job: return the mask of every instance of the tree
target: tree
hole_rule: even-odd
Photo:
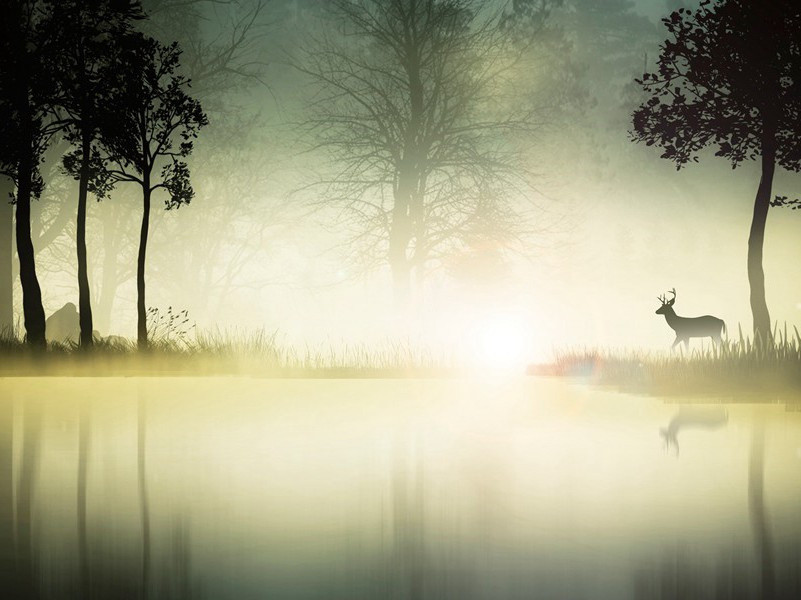
[[[333,0],[331,4],[340,34],[321,38],[297,68],[311,78],[316,87],[306,124],[315,141],[314,150],[324,150],[333,162],[333,175],[321,178],[325,187],[318,207],[337,206],[352,230],[355,258],[368,268],[389,265],[399,306],[407,305],[412,275],[420,282],[428,269],[447,255],[479,246],[514,244],[525,231],[524,220],[514,206],[528,191],[517,135],[530,133],[537,121],[536,111],[520,98],[516,104],[509,94],[516,61],[498,15],[487,17],[480,4],[471,0]]]
[[[79,181],[76,230],[79,300],[80,344],[83,349],[93,345],[93,326],[86,249],[86,225],[87,195],[90,188],[101,198],[107,190],[109,180],[105,175],[97,143],[100,128],[117,116],[108,114],[108,107],[113,106],[112,97],[125,87],[118,75],[124,72],[127,46],[126,42],[133,20],[144,18],[137,0],[51,0],[48,7],[53,17],[52,22],[53,28],[48,35],[52,61],[58,69],[56,109],[64,123],[66,137],[74,149],[64,156],[64,168]]]
[[[31,238],[31,199],[39,198],[44,184],[38,167],[52,138],[61,128],[62,124],[52,119],[53,75],[52,66],[46,58],[44,32],[49,30],[48,15],[42,0],[11,0],[4,8],[3,18],[0,22],[0,141],[0,174],[10,177],[16,185],[16,239],[23,299],[23,309],[27,343],[34,348],[42,349],[46,347],[45,330],[45,317],[35,265],[34,250]]]
[[[13,239],[12,235],[13,223],[13,208],[12,203],[14,186],[12,181],[7,176],[0,176],[0,336],[6,335],[11,336],[14,330],[13,293]]]
[[[148,240],[148,253],[167,253],[172,259],[151,264],[148,269],[148,281],[168,294],[175,290],[192,298],[191,311],[196,318],[199,314],[198,305],[207,302],[208,294],[194,294],[190,291],[201,288],[208,272],[228,266],[229,248],[241,249],[238,245],[243,235],[221,235],[221,231],[229,232],[237,225],[233,215],[246,214],[254,220],[254,205],[242,201],[239,191],[243,180],[264,174],[260,169],[252,170],[245,162],[232,160],[232,150],[240,154],[243,137],[259,137],[259,145],[263,147],[262,131],[255,131],[261,124],[241,104],[242,95],[262,85],[264,64],[260,55],[265,49],[267,21],[265,3],[260,0],[143,0],[148,17],[139,28],[163,43],[177,41],[182,50],[180,72],[192,82],[192,96],[201,102],[214,127],[205,129],[202,153],[193,152],[191,162],[193,175],[202,171],[205,180],[214,184],[200,186],[193,176],[194,203],[202,202],[204,207],[198,230],[188,222],[186,227],[160,213],[152,214],[150,229],[167,226],[170,230]],[[128,226],[130,212],[138,210],[128,199],[126,191],[121,187],[114,201],[93,212],[102,254],[96,262],[101,271],[92,282],[93,314],[97,329],[108,332],[119,286],[136,277],[136,265],[127,258],[130,248],[138,243]],[[246,192],[258,202],[263,202],[262,192],[251,189]]]
[[[200,103],[188,95],[189,80],[175,73],[179,65],[180,49],[176,43],[166,46],[149,37],[139,36],[129,65],[128,85],[123,93],[117,95],[114,110],[117,116],[116,125],[101,132],[101,143],[106,153],[107,168],[113,180],[135,183],[141,187],[143,195],[143,209],[137,263],[137,339],[140,350],[146,350],[148,345],[145,294],[145,266],[150,220],[151,199],[153,192],[163,189],[169,193],[165,203],[167,209],[177,208],[190,202],[194,193],[190,183],[188,166],[184,160],[191,152],[199,129],[208,123]]]
[[[715,148],[715,155],[728,159],[734,169],[747,160],[761,160],[761,177],[755,199],[749,238],[747,267],[755,339],[768,343],[771,333],[770,318],[765,295],[765,282],[762,261],[765,226],[771,199],[776,164],[792,172],[801,169],[801,103],[799,69],[801,65],[801,8],[791,0],[757,3],[746,0],[704,0],[696,11],[681,8],[663,20],[670,36],[661,47],[657,73],[647,73],[637,82],[650,96],[633,114],[632,140],[662,147],[662,157],[675,162],[678,169],[698,159],[698,152],[709,146]]]

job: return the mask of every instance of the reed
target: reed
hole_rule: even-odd
[[[96,339],[91,352],[83,352],[76,343],[50,343],[44,353],[32,353],[18,335],[0,335],[0,376],[39,374],[68,375],[210,375],[224,374],[287,377],[406,377],[447,375],[457,372],[455,360],[411,341],[387,339],[374,344],[330,343],[317,346],[297,346],[285,342],[278,330],[200,330],[189,324],[185,313],[174,313],[169,309],[165,314],[152,313],[152,326],[149,330],[149,347],[147,353],[138,351],[135,340],[114,336]]]
[[[707,344],[687,352],[680,348],[672,352],[654,352],[631,350],[571,349],[557,351],[551,364],[529,368],[529,373],[570,377],[598,385],[609,385],[629,391],[664,394],[744,394],[773,396],[777,394],[801,394],[801,336],[796,326],[790,330],[786,324],[781,328],[775,325],[771,338],[765,342],[756,341],[744,334],[739,326],[736,338],[724,339],[719,346]]]

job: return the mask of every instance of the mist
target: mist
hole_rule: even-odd
[[[549,3],[529,39],[523,57],[495,88],[496,111],[524,102],[536,109],[536,124],[523,135],[493,140],[502,151],[513,147],[527,173],[524,189],[505,199],[522,225],[511,240],[488,234],[484,242],[460,238],[430,259],[423,275],[414,280],[411,304],[399,312],[383,241],[369,250],[358,245],[360,228],[335,200],[342,191],[320,184],[340,175],[337,158],[309,126],[321,91],[309,71],[309,56],[327,42],[357,49],[359,37],[344,37],[328,3],[310,0],[224,3],[152,1],[144,3],[149,17],[136,26],[166,43],[177,39],[182,49],[180,68],[209,118],[188,158],[194,194],[190,204],[165,212],[162,197],[155,196],[147,264],[148,308],[188,312],[188,327],[226,332],[275,331],[286,344],[315,347],[378,343],[390,339],[409,339],[443,353],[474,342],[487,322],[506,321],[525,330],[525,361],[546,360],[553,349],[576,346],[666,348],[672,338],[662,318],[654,315],[658,296],[675,287],[682,314],[716,314],[735,330],[751,331],[746,264],[747,236],[760,169],[754,160],[733,171],[727,161],[704,151],[701,160],[679,171],[655,149],[631,142],[631,114],[643,98],[633,80],[654,67],[665,32],[661,21],[678,3],[575,0]],[[96,326],[101,335],[136,336],[136,254],[139,218],[136,190],[121,184],[99,202],[90,195],[87,226],[88,269]],[[33,242],[46,316],[78,298],[73,197],[78,185],[60,166],[67,145],[56,139],[43,162],[44,192],[32,205]],[[782,207],[770,211],[765,239],[766,291],[773,322],[796,324],[801,298],[795,264],[801,215]],[[511,13],[511,4],[483,2],[476,23]],[[792,196],[799,183],[798,175],[777,171],[776,193]],[[22,294],[14,261],[14,316],[20,326]]]

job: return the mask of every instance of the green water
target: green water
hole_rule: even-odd
[[[470,380],[281,380],[238,378],[13,378],[0,380],[0,569],[11,598],[343,598],[764,598],[801,596],[801,414],[778,404],[679,404],[532,378],[502,377]]]

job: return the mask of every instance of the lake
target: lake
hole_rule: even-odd
[[[15,598],[149,598],[260,599],[341,598],[568,599],[801,597],[801,413],[778,403],[688,403],[598,390],[553,379],[503,376],[472,379],[380,380],[289,380],[246,378],[0,378],[0,570]]]

